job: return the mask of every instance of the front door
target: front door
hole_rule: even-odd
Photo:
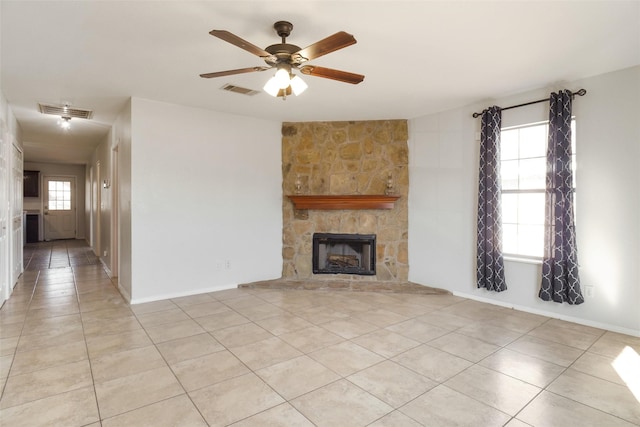
[[[44,203],[44,236],[45,240],[67,239],[76,237],[76,220],[75,197],[75,177],[66,177],[46,176],[44,179],[45,190]]]

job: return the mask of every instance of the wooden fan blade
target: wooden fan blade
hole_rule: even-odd
[[[339,81],[353,84],[357,84],[363,81],[365,76],[363,75],[328,68],[309,65],[307,65],[300,68],[300,70],[303,74],[331,79]]]
[[[219,77],[238,74],[253,72],[264,71],[269,69],[272,67],[248,67],[248,68],[229,70],[225,71],[200,74],[200,77],[205,78],[210,78]]]
[[[317,58],[327,54],[354,44],[357,42],[354,36],[343,31],[341,31],[302,49],[292,55],[292,57],[298,58],[298,63]]]
[[[271,56],[271,54],[247,41],[225,30],[213,30],[209,32],[212,36],[217,37],[225,41],[243,49],[257,56],[262,57],[267,57]]]

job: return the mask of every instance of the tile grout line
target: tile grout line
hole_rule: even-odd
[[[83,338],[85,345],[85,350],[87,355],[87,359],[89,366],[91,378],[92,386],[94,394],[94,399],[96,407],[98,421],[102,426],[102,419],[100,405],[98,399],[98,394],[94,374],[94,370],[92,362],[90,355],[89,348],[85,331],[85,321],[83,315],[82,308],[80,304],[80,292],[78,288],[76,274],[74,269],[72,268],[73,275],[74,285],[76,292],[76,298],[78,303],[78,307],[81,321]]]
[[[23,318],[22,322],[22,326],[18,335],[18,340],[12,354],[12,359],[11,364],[7,372],[7,376],[2,388],[0,395],[0,402],[3,400],[7,385],[9,381],[9,377],[11,376],[11,371],[15,362],[16,356],[20,342],[23,336],[24,329],[26,324],[28,314],[30,306],[31,306],[40,275],[40,272],[38,272],[35,278],[33,288],[29,297],[29,301],[26,308],[24,320]]]

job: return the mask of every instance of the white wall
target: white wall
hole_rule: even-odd
[[[167,298],[233,287],[241,283],[280,277],[282,265],[281,244],[282,228],[281,153],[281,123],[219,113],[142,99],[133,98],[131,104],[131,229],[132,272],[131,295],[133,303]],[[230,262],[227,270],[225,260]]]
[[[410,281],[447,289],[459,295],[640,336],[640,150],[640,66],[487,102],[480,104],[410,120],[410,182],[409,211]],[[478,144],[475,138],[480,119],[472,119],[471,114],[491,105],[508,106],[548,97],[550,92],[563,88],[574,90],[586,88],[587,96],[575,98],[573,111],[576,117],[577,157],[577,238],[582,286],[594,286],[594,296],[578,306],[545,302],[537,298],[540,279],[540,265],[505,261],[508,290],[499,294],[475,288],[475,230],[477,194]],[[503,112],[503,126],[546,120],[548,116],[548,103]]]

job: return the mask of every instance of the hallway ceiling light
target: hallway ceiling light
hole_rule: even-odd
[[[60,127],[64,130],[69,130],[70,128],[70,123],[71,117],[67,116],[61,116],[61,120],[59,122]]]

